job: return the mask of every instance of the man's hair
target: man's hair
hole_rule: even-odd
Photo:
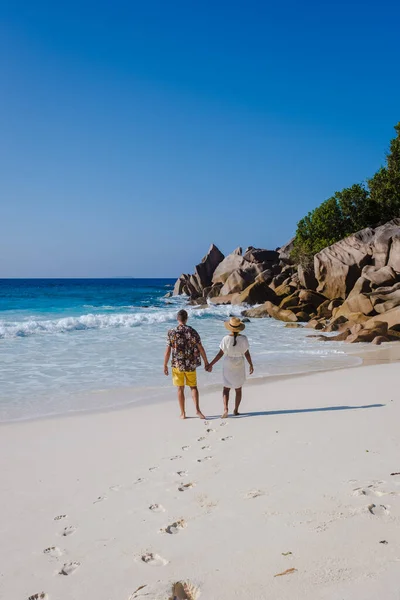
[[[188,318],[188,314],[185,309],[181,309],[177,314],[177,317],[178,321],[182,322],[186,322]]]

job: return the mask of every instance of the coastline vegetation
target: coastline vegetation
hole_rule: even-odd
[[[373,227],[400,216],[400,121],[395,127],[396,137],[391,140],[389,152],[386,157],[386,164],[379,169],[366,183],[359,183],[335,193],[298,222],[295,237],[292,257],[295,262],[306,267],[310,266],[314,255],[328,246],[366,227]]]

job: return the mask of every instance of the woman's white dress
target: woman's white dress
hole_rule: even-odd
[[[249,348],[248,338],[244,335],[238,335],[236,339],[236,344],[234,347],[234,336],[227,335],[221,340],[220,349],[224,352],[223,375],[223,383],[224,387],[236,389],[242,387],[246,380],[245,363],[244,355]]]

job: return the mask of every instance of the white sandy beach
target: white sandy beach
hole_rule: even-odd
[[[397,362],[282,379],[245,387],[242,417],[222,421],[220,392],[201,396],[203,410],[210,417],[206,423],[197,419],[179,420],[173,387],[170,401],[111,412],[5,425],[0,428],[1,494],[0,598],[10,600],[25,600],[43,590],[50,600],[126,600],[138,598],[166,600],[173,598],[172,587],[176,581],[189,581],[197,589],[189,597],[209,600],[256,599],[298,600],[399,599],[400,563],[400,475],[390,475],[400,471],[400,403],[398,391],[399,366]],[[68,562],[77,568],[68,575],[60,574]]]

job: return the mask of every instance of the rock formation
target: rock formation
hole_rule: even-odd
[[[184,274],[176,282],[173,294],[187,294],[190,303],[202,305],[206,303],[244,305],[243,315],[248,318],[270,317],[290,323],[308,322],[307,326],[322,331],[318,339],[344,341],[352,343],[370,341],[379,344],[387,341],[400,340],[400,219],[395,219],[379,227],[364,229],[334,244],[315,255],[313,266],[305,268],[294,265],[291,256],[293,240],[276,250],[268,250],[250,247],[243,252],[240,247],[225,257],[215,245],[211,246],[207,254],[190,275]],[[331,332],[336,332],[336,336],[325,336]]]

